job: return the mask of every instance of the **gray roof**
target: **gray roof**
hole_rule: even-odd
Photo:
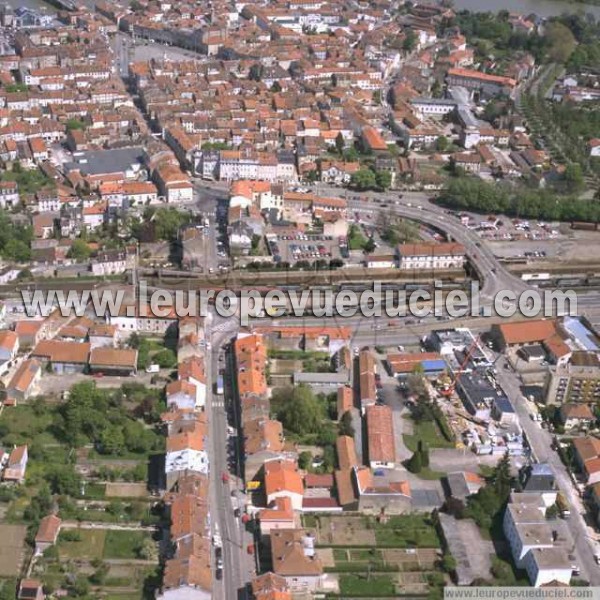
[[[301,383],[317,385],[323,384],[324,385],[342,385],[348,383],[348,372],[334,373],[307,373],[304,372],[300,373],[294,373],[293,377],[295,385]]]
[[[89,151],[74,155],[75,160],[65,164],[65,172],[77,170],[86,175],[98,175],[107,173],[124,172],[133,165],[142,163],[143,151],[143,147],[131,147],[106,150]]]

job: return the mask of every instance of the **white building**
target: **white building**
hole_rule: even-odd
[[[567,585],[571,584],[570,583],[572,572],[572,564],[565,549],[561,548],[535,548],[526,555],[524,563],[531,585],[535,587],[539,587],[546,584],[557,582]]]
[[[400,269],[454,269],[463,268],[465,261],[465,249],[461,244],[449,242],[447,243],[425,243],[403,244],[397,246],[398,265]]]

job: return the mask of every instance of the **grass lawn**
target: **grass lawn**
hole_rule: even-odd
[[[108,594],[103,596],[104,600],[141,600],[142,596],[142,592],[133,592],[128,594],[124,593],[125,594]]]
[[[144,539],[151,537],[147,532],[137,531],[125,531],[111,530],[107,532],[103,554],[104,558],[115,558],[126,559],[131,558],[133,559],[138,558],[136,550]]]
[[[413,422],[413,435],[403,435],[404,442],[406,446],[411,452],[416,452],[419,441],[423,441],[429,448],[454,448],[455,444],[447,440],[442,434],[434,421],[425,421]]]
[[[437,548],[441,545],[434,527],[431,523],[428,518],[423,515],[416,514],[392,516],[387,523],[383,524],[373,523],[375,530],[376,541],[378,546],[403,548],[408,547]]]
[[[80,541],[69,541],[59,538],[58,549],[60,560],[69,559],[102,559],[107,531],[100,529],[79,529]]]
[[[369,597],[384,596],[395,597],[395,587],[392,576],[384,575],[372,575],[368,578],[366,574],[364,575],[342,574],[339,579],[340,587],[340,594],[344,596],[365,596]]]

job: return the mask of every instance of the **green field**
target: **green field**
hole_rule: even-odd
[[[341,596],[364,596],[369,597],[386,596],[393,597],[395,594],[395,586],[391,575],[371,575],[370,577],[366,575],[342,574],[339,579],[340,589]]]
[[[102,558],[104,549],[107,531],[100,529],[77,529],[80,539],[79,541],[69,541],[61,539],[62,533],[59,537],[58,549],[60,560],[69,559],[86,559],[90,560]]]
[[[390,517],[386,524],[374,523],[377,546],[419,548],[435,548],[439,547],[439,540],[434,527],[429,518],[423,515],[415,514],[401,515]]]
[[[403,437],[405,445],[411,452],[415,452],[418,446],[418,442],[421,441],[426,444],[429,448],[454,448],[455,444],[447,440],[440,431],[435,421],[421,421],[417,422],[413,421],[413,434],[409,435],[405,434]]]
[[[126,531],[110,530],[106,532],[103,556],[108,559],[112,558],[121,559],[133,559],[138,558],[137,551],[143,540],[151,537],[147,532],[137,531]]]

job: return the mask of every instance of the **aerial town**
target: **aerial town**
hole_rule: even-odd
[[[222,0],[5,0],[0,3],[0,600],[236,600],[443,598],[445,588],[459,586],[600,587],[600,27],[598,6],[553,1],[543,14],[483,3],[478,13],[460,6],[462,1],[262,0],[251,3]],[[445,309],[422,313],[326,314],[313,302],[302,316],[295,313],[295,295],[313,290],[358,294],[379,285],[375,305],[408,304],[407,293],[438,290],[442,299],[459,292],[468,304],[478,288],[478,311],[458,317]],[[164,302],[160,313],[147,302],[147,292],[229,291],[235,298],[247,290],[287,293],[281,313],[222,314],[212,302],[204,314],[184,314],[175,303]],[[576,311],[501,314],[496,297],[508,290],[526,297],[570,290],[577,299]],[[116,295],[120,304],[99,307],[90,298],[101,291]],[[65,307],[65,295],[84,299]]]

